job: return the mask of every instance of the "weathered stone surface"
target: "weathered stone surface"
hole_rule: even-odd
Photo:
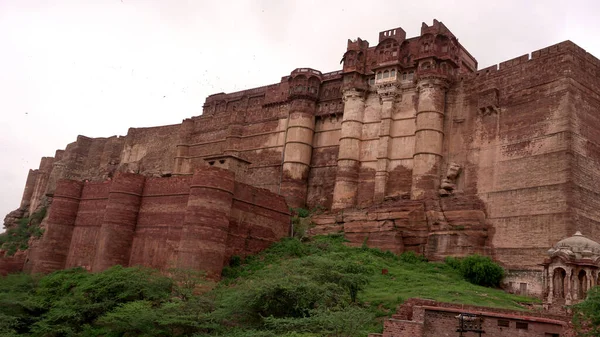
[[[244,256],[259,252],[289,233],[289,211],[283,197],[264,189],[254,187],[235,181],[233,172],[215,167],[205,167],[197,170],[193,176],[149,178],[133,173],[118,173],[111,181],[82,183],[71,180],[62,180],[58,183],[46,225],[46,232],[41,240],[33,244],[27,255],[29,261],[0,259],[0,272],[5,269],[12,271],[23,269],[34,272],[49,272],[63,268],[82,267],[94,271],[100,271],[117,264],[125,266],[141,265],[166,270],[173,268],[204,270],[210,278],[219,278],[223,267],[233,255]]]
[[[160,266],[174,263],[185,220],[196,215],[186,213],[188,179],[196,170],[211,166],[227,168],[236,174],[235,194],[242,193],[244,198],[233,197],[226,253],[215,258],[258,250],[288,231],[269,232],[270,225],[285,222],[286,205],[273,194],[263,193],[260,187],[284,196],[291,206],[340,210],[316,217],[311,233],[330,233],[345,229],[352,244],[372,243],[393,251],[413,250],[434,259],[477,252],[490,255],[510,269],[537,270],[549,246],[579,229],[593,239],[600,242],[600,132],[594,126],[600,124],[600,61],[569,40],[477,71],[477,62],[446,26],[435,20],[432,25],[424,24],[418,37],[407,37],[401,27],[381,32],[375,45],[361,39],[348,41],[341,70],[328,73],[300,67],[272,85],[226,94],[220,93],[206,97],[202,115],[186,119],[179,124],[148,128],[131,128],[123,137],[93,138],[81,136],[51,157],[42,158],[39,168],[29,172],[19,211],[27,214],[50,202],[63,178],[89,183],[82,194],[75,223],[67,215],[67,201],[55,196],[49,212],[63,215],[47,219],[49,228],[41,242],[72,240],[76,253],[58,257],[51,249],[37,257],[32,249],[29,260],[39,259],[39,270],[53,269],[63,264],[93,266],[95,244],[111,233],[129,237],[127,226],[104,222],[103,211],[113,211],[100,188],[107,179],[117,179],[119,172],[145,175],[144,189],[168,189],[173,194],[141,198],[131,254],[144,263]],[[158,175],[173,180],[173,188],[151,180]],[[222,195],[207,193],[199,199],[221,201]],[[115,222],[133,224],[122,216],[118,210]],[[122,198],[127,204],[136,204],[134,195]],[[9,224],[21,215],[15,213],[6,218]],[[95,199],[85,197],[85,193],[97,194]],[[268,213],[275,201],[277,212]],[[222,245],[223,235],[213,248]]]

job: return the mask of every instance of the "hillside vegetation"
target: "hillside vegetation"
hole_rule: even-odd
[[[450,264],[424,262],[420,257],[410,253],[397,256],[374,249],[346,247],[342,236],[314,237],[305,243],[295,239],[285,239],[258,255],[245,259],[233,258],[230,266],[225,268],[223,280],[217,284],[206,283],[195,272],[171,271],[170,278],[148,269],[114,267],[102,273],[90,274],[80,269],[59,271],[46,276],[12,275],[0,279],[0,336],[229,336],[236,337],[305,336],[365,336],[370,332],[382,331],[382,319],[394,313],[397,305],[407,298],[418,297],[448,302],[516,309],[522,309],[521,304],[532,303],[534,299],[511,295],[499,290],[469,284]]]

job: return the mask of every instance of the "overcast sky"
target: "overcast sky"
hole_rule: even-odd
[[[401,26],[410,38],[419,34],[421,22],[431,24],[434,18],[443,22],[478,61],[481,68],[569,39],[595,55],[600,57],[600,1],[509,0],[495,1],[403,1],[253,0],[248,1],[138,0],[0,0],[0,154],[0,217],[18,207],[28,170],[38,167],[41,156],[53,156],[56,149],[62,149],[80,134],[93,137],[125,135],[129,127],[140,127],[179,123],[184,118],[199,115],[206,96],[219,92],[230,92],[275,83],[296,67],[311,67],[325,72],[337,70],[348,38],[361,37],[376,46],[379,31]]]

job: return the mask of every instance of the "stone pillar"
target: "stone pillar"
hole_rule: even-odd
[[[103,220],[98,236],[98,241],[92,271],[101,271],[116,265],[129,266],[130,253],[137,222],[137,218],[141,202],[145,180],[144,176],[136,174],[119,172],[115,176],[111,184]]]
[[[176,146],[176,154],[174,162],[173,173],[176,174],[186,174],[190,173],[189,145],[190,137],[194,127],[194,121],[191,119],[185,119],[182,123],[179,132],[179,136],[178,143]]]
[[[445,101],[445,94],[448,87],[448,82],[442,78],[432,77],[426,77],[419,80],[417,87],[419,92],[418,105],[416,116],[415,147],[413,158],[413,165],[411,199],[415,200],[422,199],[434,194],[438,191],[440,183],[440,173],[442,161],[442,157],[444,133],[443,128],[444,123]]]
[[[70,180],[59,180],[57,184],[47,221],[46,230],[38,246],[30,252],[30,259],[33,263],[31,270],[32,273],[47,273],[57,270],[64,269],[70,246],[71,240],[78,211],[83,184],[81,182]]]
[[[392,120],[392,116],[394,105],[394,101],[399,91],[397,83],[387,83],[378,86],[377,91],[382,102],[381,117],[381,121],[379,133],[379,139],[377,147],[377,166],[375,178],[374,199],[375,204],[383,201],[385,197],[388,178],[389,174],[388,170],[390,158],[389,157],[390,131]]]
[[[226,247],[229,229],[229,217],[231,212],[235,182],[234,173],[228,170],[214,167],[202,167],[197,170],[192,179],[186,213],[182,230],[178,253],[177,268],[183,269],[204,270],[210,279],[219,279],[226,257]]]
[[[571,304],[573,299],[574,299],[573,292],[573,281],[572,274],[573,272],[571,268],[568,268],[566,271],[565,281],[564,282],[566,283],[566,287],[564,287],[565,298],[565,302],[566,306]]]
[[[546,286],[547,284],[548,290],[547,301],[545,301],[549,304],[552,304],[554,299],[554,293],[553,295],[554,289],[554,268],[550,269],[547,266],[545,269],[544,282]]]
[[[341,134],[339,144],[339,151],[337,161],[337,167],[333,198],[332,209],[342,209],[352,207],[356,205],[357,192],[360,163],[360,150],[365,104],[364,92],[354,89],[350,89],[343,92],[344,106],[343,118],[341,126]]]
[[[307,189],[307,184],[313,148],[312,144],[315,126],[315,100],[307,98],[296,98],[291,101],[287,128],[283,162],[280,194],[284,196],[287,202],[290,207],[304,207],[306,203]]]

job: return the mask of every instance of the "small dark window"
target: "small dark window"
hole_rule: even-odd
[[[545,333],[545,337],[559,337],[561,336],[557,333]]]
[[[509,320],[499,319],[497,323],[498,326],[501,327],[508,327],[510,326],[510,322]]]
[[[528,328],[528,323],[524,322],[516,322],[516,328],[518,329],[527,330]]]
[[[224,164],[225,162],[225,160],[219,160],[220,165],[221,164]]]

